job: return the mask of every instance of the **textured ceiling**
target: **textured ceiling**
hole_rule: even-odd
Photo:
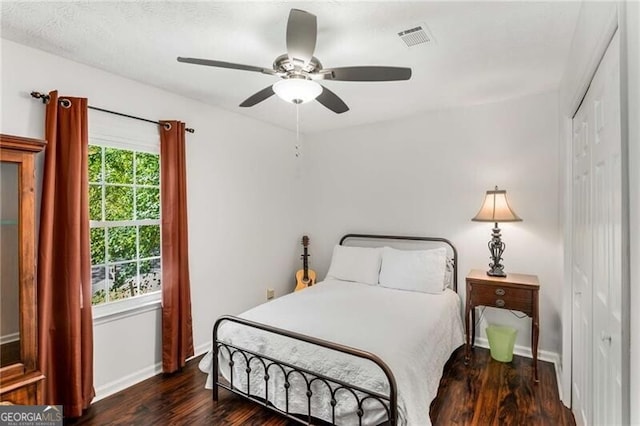
[[[327,81],[323,83],[342,98],[352,110],[338,116],[316,102],[300,106],[301,132],[314,132],[398,118],[429,110],[485,103],[555,89],[561,78],[580,6],[578,2],[350,2],[342,1],[304,2],[247,2],[243,1],[211,2],[113,2],[95,1],[73,2],[1,2],[1,37],[8,39],[286,128],[295,129],[295,106],[273,97],[251,108],[238,108],[238,104],[255,92],[277,81],[276,77],[250,72],[206,67],[177,63],[176,56],[206,58],[270,68],[274,58],[285,52],[285,31],[289,8],[300,8],[318,16],[318,40],[315,54],[326,68],[355,65],[384,65],[412,67],[413,75],[410,81],[385,83]],[[425,22],[437,43],[407,48],[396,33]]]

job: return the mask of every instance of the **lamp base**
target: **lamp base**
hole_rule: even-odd
[[[486,272],[486,274],[489,276],[500,277],[505,277],[508,275],[500,268],[494,268],[496,269],[491,269]]]
[[[500,263],[505,248],[505,244],[501,241],[501,237],[500,230],[496,222],[492,232],[492,239],[489,241],[488,246],[491,255],[490,256],[491,262],[489,265],[490,269],[487,271],[487,275],[491,276],[500,277],[505,277],[507,276],[503,269],[505,267]]]

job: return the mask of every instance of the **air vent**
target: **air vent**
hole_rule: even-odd
[[[398,36],[403,40],[407,47],[411,47],[416,45],[432,43],[433,42],[433,38],[425,24],[420,24],[420,25],[399,32]]]

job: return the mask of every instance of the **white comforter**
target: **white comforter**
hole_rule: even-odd
[[[307,289],[271,301],[246,311],[240,317],[360,349],[378,355],[391,369],[397,381],[399,424],[413,426],[430,425],[429,407],[437,392],[444,365],[454,350],[464,342],[460,300],[457,294],[449,289],[438,295],[397,290],[357,283],[327,280]],[[219,327],[220,340],[353,384],[388,395],[387,379],[379,368],[371,362],[237,324],[226,322]],[[322,400],[323,385],[315,386],[312,401],[312,416],[331,422],[331,407],[326,399]],[[272,374],[269,383],[269,398],[280,410],[285,408],[282,374]],[[357,424],[354,406],[348,401],[336,405],[336,424]],[[377,424],[386,419],[385,412],[373,402],[365,412],[363,424]],[[244,364],[236,355],[234,369],[234,386],[246,389],[247,377]],[[262,370],[250,378],[251,394],[264,398],[265,387]],[[289,401],[289,411],[307,414],[306,395]],[[212,388],[212,354],[210,351],[200,363],[201,370],[210,374],[205,387]],[[228,356],[223,349],[219,354],[221,373],[229,380]]]

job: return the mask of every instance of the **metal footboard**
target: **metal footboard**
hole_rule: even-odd
[[[353,398],[357,406],[356,412],[360,426],[366,410],[365,401],[376,401],[385,409],[388,421],[384,423],[393,426],[397,425],[397,386],[396,381],[389,367],[377,356],[368,352],[305,335],[232,316],[222,316],[216,322],[213,329],[213,400],[218,401],[218,386],[264,406],[299,423],[310,424],[318,419],[313,418],[312,407],[313,387],[315,383],[325,383],[332,398],[327,402],[331,405],[332,423],[335,424],[336,408],[342,398]],[[294,365],[283,360],[279,360],[218,340],[218,328],[224,322],[232,322],[312,344],[373,362],[380,368],[387,378],[390,394],[385,395]],[[294,392],[289,380],[295,375],[301,377],[306,384],[307,415],[304,416],[289,411],[290,392]],[[281,371],[285,381],[281,391],[285,393],[285,410],[279,408],[269,401],[269,381],[271,371]],[[256,364],[263,369],[265,385],[265,393],[263,397],[252,395],[250,390],[252,366]],[[244,361],[247,378],[247,390],[242,390],[234,385],[233,365],[239,361]],[[218,356],[221,351],[227,351],[230,372],[229,383],[220,381]]]

